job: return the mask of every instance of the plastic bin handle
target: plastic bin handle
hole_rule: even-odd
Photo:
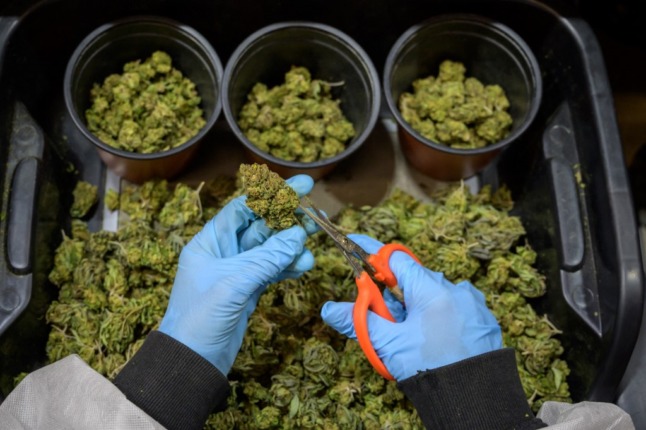
[[[549,163],[553,184],[552,188],[557,206],[559,241],[558,241],[562,269],[569,271],[574,271],[579,269],[583,263],[585,248],[581,209],[579,203],[579,198],[574,171],[562,158],[552,158]]]
[[[38,189],[39,177],[39,160],[33,157],[28,157],[21,160],[15,168],[11,184],[7,222],[7,259],[13,272],[21,274],[29,273],[32,268],[32,238],[37,200],[36,190]]]
[[[558,240],[561,268],[567,271],[572,272],[581,268],[585,255],[585,243],[583,229],[583,215],[579,201],[579,194],[577,181],[573,165],[578,162],[575,152],[576,145],[571,114],[568,105],[564,103],[559,107],[549,123],[543,135],[543,151],[551,174],[552,188],[558,224]]]
[[[0,228],[0,240],[5,251],[5,258],[0,259],[0,335],[19,317],[30,301],[32,289],[33,251],[35,228],[41,179],[44,147],[44,135],[41,129],[33,120],[22,103],[16,102],[13,106],[12,131],[7,145],[8,153],[4,175],[4,190],[2,194],[2,206],[5,211],[4,228]]]

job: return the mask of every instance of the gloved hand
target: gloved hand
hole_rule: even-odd
[[[270,229],[244,203],[246,195],[231,201],[183,248],[168,307],[160,325],[159,330],[189,347],[213,364],[225,375],[229,372],[241,345],[249,317],[255,308],[260,295],[270,283],[290,277],[297,277],[314,266],[313,254],[303,247],[308,234],[316,230],[315,224],[311,222],[303,227],[297,226],[278,232]],[[310,192],[314,184],[313,179],[306,175],[298,175],[286,181],[301,196]]]
[[[419,371],[436,368],[501,348],[502,342],[501,330],[495,318],[486,306],[484,295],[469,283],[465,281],[456,285],[445,279],[443,275],[423,267],[403,252],[396,251],[391,256],[389,265],[404,293],[405,307],[385,294],[386,303],[397,322],[392,323],[371,312],[368,313],[369,335],[375,350],[395,379],[399,381],[411,377]],[[356,338],[353,320],[353,303],[326,302],[321,312],[324,321],[339,332],[351,338]],[[384,244],[365,235],[349,235],[353,240],[369,253],[376,253]]]

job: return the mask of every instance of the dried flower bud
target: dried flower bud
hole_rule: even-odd
[[[250,165],[242,164],[239,170],[242,186],[247,196],[246,205],[260,217],[264,219],[269,228],[280,230],[288,228],[296,224],[297,220],[294,211],[298,208],[300,201],[296,193],[279,175],[271,171],[265,164],[254,164]]]
[[[285,75],[285,83],[269,89],[265,84],[257,83],[248,95],[247,102],[239,112],[238,124],[245,135],[253,144],[263,151],[282,159],[303,162],[311,162],[332,157],[345,150],[346,144],[355,134],[354,126],[345,117],[341,109],[339,100],[333,100],[331,93],[331,84],[320,80],[312,79],[309,70],[303,67],[293,67]]]
[[[98,189],[96,186],[84,181],[78,181],[73,191],[73,202],[70,211],[70,215],[74,218],[82,218],[87,215],[92,208],[98,202]]]
[[[513,121],[508,112],[509,102],[502,87],[498,85],[484,85],[473,77],[465,78],[466,69],[462,63],[446,60],[440,64],[438,78],[433,76],[417,79],[412,84],[413,92],[402,92],[399,101],[399,109],[405,121],[427,139],[455,148],[468,149],[479,148],[498,142],[507,136]]]

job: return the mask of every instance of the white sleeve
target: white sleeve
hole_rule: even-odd
[[[123,393],[108,380],[95,371],[76,355],[72,355],[57,362],[44,367],[30,374],[14,389],[0,406],[0,428],[6,429],[25,430],[47,429],[54,430],[84,430],[88,429],[99,430],[163,430],[164,428],[152,418],[128,400]]]
[[[545,429],[554,430],[634,430],[635,428],[630,415],[617,406],[611,403],[591,402],[583,402],[572,404],[551,401],[544,403],[536,416],[549,426]]]

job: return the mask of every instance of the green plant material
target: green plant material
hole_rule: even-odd
[[[415,80],[412,84],[413,92],[402,92],[399,101],[399,109],[405,121],[425,138],[454,148],[467,149],[481,148],[499,141],[508,135],[513,121],[508,112],[509,102],[502,87],[498,85],[484,85],[474,77],[465,77],[466,68],[462,63],[445,60],[440,64],[438,77],[430,76]]]
[[[194,223],[202,218],[202,208],[199,193],[203,184],[202,184],[195,190],[182,183],[176,185],[173,195],[169,199],[164,205],[161,210],[158,217],[159,221],[163,227],[170,228],[179,228],[185,225]]]
[[[239,392],[227,410],[210,417],[207,428],[217,428],[241,410],[252,416],[258,409],[269,406],[279,408],[285,419],[273,428],[325,428],[330,418],[340,428],[383,428],[390,425],[403,428],[422,428],[419,418],[393,383],[384,380],[371,368],[357,343],[342,337],[322,324],[318,315],[321,304],[328,300],[354,300],[356,289],[349,268],[342,255],[326,235],[317,235],[308,239],[308,247],[315,255],[317,266],[297,280],[287,280],[270,286],[259,302],[230,376],[245,392]],[[533,268],[537,254],[527,245],[517,245],[525,232],[519,219],[508,214],[513,205],[508,188],[501,188],[494,193],[488,186],[473,196],[463,184],[436,195],[434,203],[422,203],[398,189],[378,207],[345,208],[334,221],[345,231],[370,234],[383,241],[403,242],[412,248],[425,265],[444,272],[454,282],[467,279],[480,287],[503,329],[505,345],[516,349],[518,366],[528,399],[535,411],[547,399],[570,401],[567,381],[568,367],[560,357],[564,350],[558,340],[559,332],[544,315],[537,315],[527,300],[545,293],[545,279]],[[238,416],[232,428],[256,428],[252,422]],[[312,404],[318,408],[318,417],[311,413]],[[502,273],[498,268],[498,262],[504,262]],[[249,377],[253,377],[253,386],[248,386]]]
[[[60,289],[58,299],[51,304],[45,316],[51,328],[47,349],[49,360],[54,361],[76,352],[96,370],[106,376],[113,377],[142,344],[146,334],[157,327],[165,311],[176,271],[179,252],[184,245],[206,222],[201,211],[199,191],[179,183],[172,192],[165,181],[156,181],[137,186],[126,186],[118,199],[118,207],[124,212],[126,223],[118,232],[90,232],[84,222],[76,219],[72,225],[72,238],[65,235],[54,256],[54,267],[49,276],[50,281]],[[212,202],[217,201],[213,197],[204,196]],[[212,187],[218,188],[215,180]],[[212,206],[216,210],[222,206]]]
[[[201,101],[194,83],[172,66],[172,59],[166,52],[156,51],[148,59],[128,62],[123,67],[123,73],[109,75],[101,85],[95,83],[90,93],[91,106],[85,113],[88,129],[102,141],[115,148],[136,153],[151,153],[165,151],[181,145],[197,134],[206,124],[202,110],[199,106]]]
[[[108,189],[105,194],[104,199],[105,206],[110,210],[113,211],[119,209],[119,203],[120,205],[119,198],[120,200],[119,194],[116,190],[112,189]]]
[[[145,183],[139,187],[127,187],[121,192],[120,196],[119,207],[121,211],[128,215],[130,221],[140,221],[149,225],[168,198],[169,192],[167,181],[150,181]]]
[[[283,84],[269,88],[264,83],[257,83],[248,95],[246,103],[239,113],[238,124],[247,138],[261,150],[284,160],[304,162],[311,162],[332,157],[345,150],[346,144],[355,134],[354,126],[344,115],[340,107],[340,101],[333,98],[332,87],[343,83],[330,83],[312,78],[309,69],[293,66],[286,74]]]
[[[74,218],[82,218],[86,216],[98,201],[98,188],[96,186],[84,181],[78,181],[73,191],[73,202],[70,211],[70,215]]]
[[[265,220],[267,227],[281,231],[298,223],[295,212],[301,202],[298,195],[277,173],[273,172],[264,164],[255,164],[241,164],[239,170],[239,176],[243,190],[247,197],[246,204],[254,213]]]
[[[242,346],[229,377],[233,388],[225,410],[209,417],[205,429],[293,429],[312,428],[341,429],[424,428],[415,410],[393,381],[386,381],[371,367],[357,342],[340,335],[320,320],[320,306],[328,300],[353,301],[357,293],[351,270],[338,248],[326,234],[310,236],[307,245],[315,255],[316,267],[297,280],[290,279],[269,285],[250,318]],[[127,221],[117,232],[83,232],[77,237],[65,237],[55,255],[55,266],[49,277],[60,289],[59,296],[48,308],[46,319],[51,328],[46,351],[51,362],[76,352],[99,373],[112,378],[138,349],[148,333],[159,325],[169,299],[180,249],[202,226],[208,213],[215,213],[242,189],[234,189],[232,178],[219,178],[196,191],[182,184],[169,191],[167,182],[161,181],[125,188],[118,201]],[[485,294],[488,305],[502,327],[504,345],[516,349],[517,364],[526,396],[535,411],[547,400],[570,401],[567,364],[562,358],[563,348],[558,339],[560,332],[546,317],[535,312],[531,300],[545,292],[545,280],[535,269],[536,254],[528,244],[519,243],[525,234],[519,219],[509,215],[513,202],[506,187],[493,192],[487,185],[474,195],[463,185],[439,192],[431,203],[423,203],[398,189],[378,207],[344,208],[334,220],[343,231],[373,234],[378,240],[401,242],[410,247],[426,266],[444,272],[451,281],[470,280]]]
[[[62,243],[59,246],[56,252],[54,260],[54,267],[49,276],[49,280],[54,284],[60,287],[62,287],[64,283],[71,281],[73,272],[80,262],[84,255],[84,251],[85,243],[81,241],[64,236]]]

